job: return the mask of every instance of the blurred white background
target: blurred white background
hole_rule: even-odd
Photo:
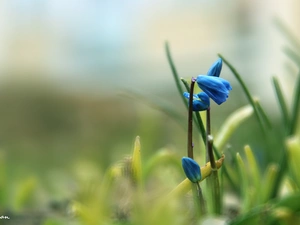
[[[294,33],[299,35],[300,16],[300,2],[296,0],[283,1],[238,0],[155,1],[58,0],[0,0],[0,72],[2,80],[13,78],[20,81],[31,80],[43,80],[54,83],[63,88],[74,91],[87,91],[93,93],[111,93],[120,88],[131,88],[145,90],[150,92],[164,90],[171,75],[164,52],[164,42],[168,39],[179,74],[184,77],[190,77],[205,73],[217,57],[217,53],[223,54],[238,70],[245,78],[248,84],[257,84],[252,90],[259,93],[259,84],[263,85],[264,90],[271,89],[270,76],[275,74],[280,75],[287,72],[284,66],[284,60],[288,60],[281,50],[282,46],[287,42],[280,33],[274,24],[274,18],[280,18]],[[231,74],[224,68],[222,76],[234,82]],[[259,82],[253,80],[259,78]]]

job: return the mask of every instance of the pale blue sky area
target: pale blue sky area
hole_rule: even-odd
[[[188,77],[206,72],[211,63],[216,59],[218,53],[224,54],[243,72],[254,77],[260,76],[261,81],[269,81],[269,76],[277,72],[284,72],[280,47],[286,42],[276,30],[272,21],[275,16],[280,17],[293,28],[297,26],[294,19],[300,14],[294,8],[300,4],[292,0],[270,4],[272,1],[229,0],[175,1],[108,1],[86,0],[74,1],[62,0],[1,0],[0,5],[0,73],[5,75],[8,71],[30,77],[29,73],[55,80],[59,83],[72,83],[72,88],[87,88],[93,90],[99,87],[106,89],[111,86],[122,88],[140,85],[151,90],[151,88],[162,89],[170,78],[170,71],[167,64],[163,47],[165,40],[169,40],[176,63],[181,76]],[[228,80],[232,78],[225,69],[224,75]]]

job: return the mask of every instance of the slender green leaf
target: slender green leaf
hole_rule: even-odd
[[[263,202],[267,202],[269,199],[274,197],[274,186],[279,186],[278,180],[279,174],[279,173],[284,170],[279,170],[278,166],[274,164],[271,164],[267,169],[264,175],[263,184],[262,196],[262,200]]]
[[[284,47],[283,50],[284,53],[297,65],[298,65],[299,68],[300,65],[300,55],[295,52],[295,51],[288,47]]]
[[[251,182],[255,189],[255,195],[258,201],[260,201],[260,197],[261,195],[260,191],[262,187],[261,186],[261,176],[258,164],[256,159],[254,155],[252,150],[249,145],[246,145],[244,148],[245,154],[246,156],[249,169],[248,169],[250,177]]]
[[[282,117],[284,124],[284,125],[286,128],[290,127],[290,122],[287,107],[285,100],[283,95],[277,78],[275,77],[272,78],[273,83],[276,93],[279,105],[280,105],[281,113],[282,113]]]
[[[227,65],[234,75],[240,84],[245,93],[248,100],[252,106],[253,108],[257,119],[264,134],[266,135],[266,129],[259,113],[259,110],[258,110],[254,101],[245,83],[242,79],[240,75],[232,65],[220,54],[218,54],[222,59],[226,65]]]
[[[240,180],[240,188],[243,199],[242,210],[242,212],[246,212],[248,209],[250,204],[249,191],[249,182],[251,182],[248,177],[246,167],[244,162],[239,153],[237,153],[236,156],[237,163]]]
[[[225,121],[219,130],[218,134],[215,139],[214,143],[215,145],[218,149],[222,149],[232,134],[237,128],[243,122],[252,115],[253,111],[253,109],[250,105],[246,105],[246,106],[240,108],[231,114]]]
[[[259,100],[255,98],[253,99],[256,107],[258,111],[261,118],[261,120],[270,130],[272,127],[272,125],[269,119],[261,105]]]
[[[300,45],[299,40],[283,22],[279,18],[275,18],[274,22],[276,26],[279,30],[280,31],[281,31],[293,45],[299,49],[300,49]]]
[[[297,80],[293,97],[292,108],[291,124],[289,134],[292,135],[295,133],[298,123],[299,116],[300,102],[300,71],[299,71]]]
[[[288,152],[289,168],[291,172],[291,176],[298,188],[300,189],[300,173],[299,169],[300,159],[300,138],[294,136],[291,138],[287,139],[286,143]]]
[[[165,42],[165,49],[167,57],[170,67],[172,71],[173,77],[175,81],[177,89],[182,100],[185,105],[187,106],[187,103],[183,95],[183,89],[180,84],[180,79],[177,72],[175,65],[171,56],[171,55],[168,42]]]

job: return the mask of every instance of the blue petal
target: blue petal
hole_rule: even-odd
[[[198,98],[200,98],[202,102],[203,102],[208,105],[210,105],[210,102],[209,97],[205,92],[201,92],[197,94]]]
[[[218,77],[210,76],[199,75],[197,78],[197,83],[200,88],[211,98],[219,105],[226,101],[227,98],[230,90],[232,89],[229,82],[224,79]]]
[[[203,111],[208,109],[210,105],[209,97],[208,97],[206,93],[202,92],[201,93],[193,95],[193,108],[192,106],[193,111]],[[188,92],[184,92],[183,95],[185,98],[189,99],[190,95]]]
[[[222,66],[222,60],[220,57],[210,68],[207,73],[208,77],[209,76],[219,77],[221,72]]]
[[[228,90],[232,90],[232,88],[230,84],[227,80],[220,78],[222,83],[224,84],[227,89]]]
[[[184,92],[183,95],[185,98],[189,99],[190,94],[188,92]]]
[[[182,166],[187,178],[192,182],[195,183],[201,180],[201,171],[200,167],[196,161],[188,157],[183,157],[182,160]]]

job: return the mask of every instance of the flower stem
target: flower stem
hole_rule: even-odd
[[[200,133],[205,146],[206,146],[207,142],[206,141],[206,131],[202,120],[199,112],[194,112],[194,120]],[[234,190],[238,191],[238,188],[231,177],[230,176],[227,170],[225,165],[224,164],[223,169],[224,173],[226,176],[231,185],[234,189]],[[190,92],[190,88],[187,81],[185,79],[181,78],[181,80],[185,87],[187,92]],[[221,156],[216,146],[214,145],[213,144],[213,149],[217,157],[220,158]],[[188,106],[187,107],[188,109]]]
[[[212,196],[213,202],[212,200],[213,206],[213,212],[218,215],[222,214],[221,213],[221,204],[220,187],[218,175],[218,173],[214,157],[213,150],[213,137],[211,134],[211,123],[210,112],[210,108],[208,108],[206,112],[207,112],[206,121],[207,136],[206,139],[206,158],[207,162],[210,161],[212,170],[211,176],[208,179],[208,184],[212,190]]]
[[[193,159],[193,145],[192,138],[193,126],[192,128],[193,122],[193,92],[194,88],[195,80],[194,78],[191,79],[190,94],[189,101],[188,118],[188,134],[187,149],[187,153],[188,157]]]

